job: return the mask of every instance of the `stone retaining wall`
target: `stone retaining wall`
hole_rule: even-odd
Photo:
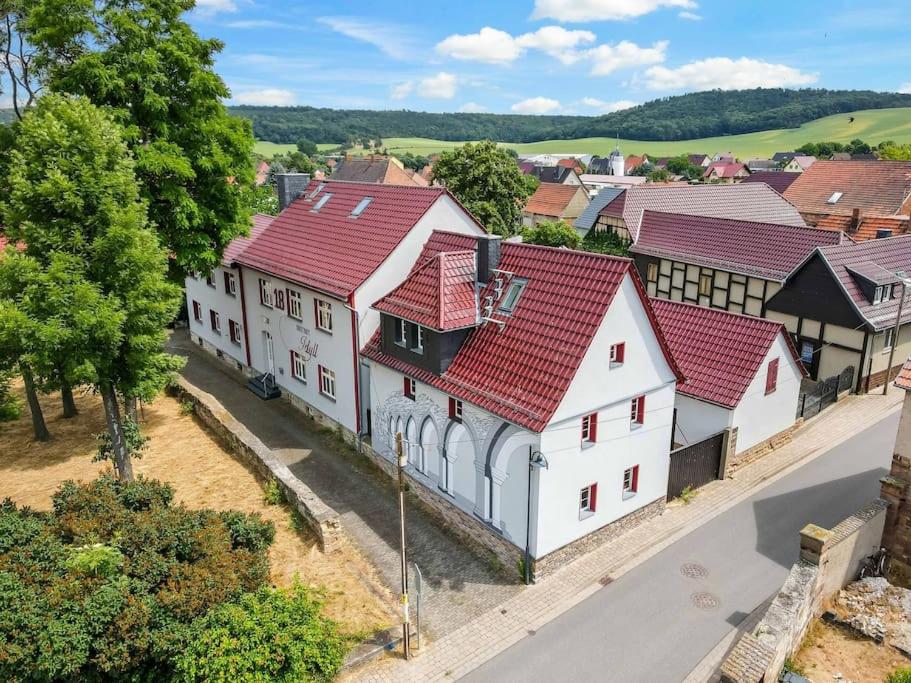
[[[195,386],[182,377],[178,377],[176,386],[170,391],[182,401],[190,401],[193,405],[195,414],[214,435],[232,454],[251,466],[260,478],[265,481],[275,480],[283,493],[285,500],[296,509],[317,535],[321,549],[328,553],[337,551],[345,541],[345,535],[337,513],[302,482],[251,432],[231,415],[214,397]]]
[[[724,469],[724,479],[728,478],[739,469],[764,457],[779,448],[791,442],[795,431],[804,424],[804,418],[799,418],[795,423],[786,429],[740,453],[730,456],[726,461]],[[736,427],[733,431],[736,439]]]
[[[887,548],[890,554],[890,563],[893,576],[903,584],[911,585],[911,458],[895,453],[892,460],[890,474],[881,479],[881,497],[886,500],[889,506],[883,539],[883,546]]]
[[[825,602],[858,576],[863,561],[880,547],[886,515],[886,501],[875,499],[830,530],[811,524],[806,526],[800,533],[800,560],[792,568],[788,577],[762,619],[752,631],[743,635],[721,666],[721,683],[772,683],[777,681],[786,659],[798,651],[811,623],[821,612]]]

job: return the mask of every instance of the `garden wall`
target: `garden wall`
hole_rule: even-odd
[[[285,500],[297,510],[317,536],[322,550],[328,553],[338,550],[346,538],[337,513],[302,482],[251,432],[228,412],[217,399],[190,383],[182,377],[178,377],[172,391],[179,399],[193,404],[195,414],[214,435],[232,454],[253,467],[254,471],[265,481],[275,480],[283,493]]]
[[[885,521],[887,503],[880,498],[872,501],[830,530],[811,524],[806,526],[800,533],[800,560],[793,566],[787,579],[760,622],[752,631],[743,635],[721,666],[721,683],[772,683],[777,681],[786,659],[798,650],[812,621],[821,613],[825,602],[858,576],[863,560],[879,548]]]

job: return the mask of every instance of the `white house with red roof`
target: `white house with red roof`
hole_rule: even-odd
[[[272,220],[272,216],[257,214],[252,217],[251,236],[235,238],[225,249],[221,264],[208,275],[196,274],[185,279],[185,286],[190,334],[193,341],[220,358],[224,359],[239,369],[250,366],[249,347],[245,339],[246,325],[241,288],[241,272],[234,262],[235,258],[261,234]]]
[[[477,238],[487,232],[445,188],[333,181],[317,182],[302,174],[276,175],[282,211],[237,252],[226,255],[226,265],[237,274],[236,297],[219,301],[225,307],[219,317],[222,329],[219,349],[228,354],[228,320],[240,315],[242,338],[233,357],[244,363],[255,376],[248,386],[263,399],[282,395],[317,419],[355,435],[366,434],[370,392],[368,371],[360,366],[358,350],[377,328],[380,315],[369,306],[402,281],[433,231],[443,229]],[[207,285],[187,281],[191,320],[193,297],[201,297]],[[202,322],[190,322],[193,333],[211,342],[204,310]],[[221,275],[215,274],[215,294],[222,286]],[[207,298],[199,304],[219,310]]]
[[[652,306],[668,344],[686,379],[677,385],[674,442],[682,447],[698,443],[725,430],[736,431],[736,445],[731,451],[739,456],[787,431],[795,424],[801,380],[807,375],[783,323],[680,302],[652,298]]]
[[[369,360],[373,450],[393,460],[396,432],[404,435],[410,476],[463,514],[477,523],[478,535],[492,534],[518,555],[527,544],[538,575],[584,551],[593,533],[604,539],[664,509],[675,392],[680,374],[661,333],[631,260],[563,249],[503,242],[492,236],[476,238],[438,231],[430,237],[408,278],[372,306],[381,318],[380,328],[362,351]],[[531,469],[530,459],[547,466]]]

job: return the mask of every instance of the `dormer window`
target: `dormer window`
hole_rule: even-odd
[[[499,311],[505,313],[512,313],[528,281],[519,279],[513,278],[508,285],[505,293],[498,307]]]
[[[873,304],[878,304],[882,302],[890,300],[892,297],[892,284],[888,285],[880,285],[875,288],[874,293]]]
[[[364,197],[351,212],[350,217],[355,218],[361,215],[363,212],[370,204],[373,200],[373,197]]]
[[[320,210],[332,197],[332,193],[325,193],[316,203],[311,211],[316,212]]]
[[[844,193],[842,192],[835,192],[827,199],[827,204],[836,204],[842,197]]]
[[[415,345],[413,350],[418,353],[423,354],[424,348],[424,328],[419,325],[416,328]]]

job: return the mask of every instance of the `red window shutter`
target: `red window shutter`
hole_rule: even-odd
[[[593,483],[590,488],[590,506],[592,512],[596,511],[597,497],[597,483]]]
[[[455,419],[456,415],[456,401],[453,397],[449,397],[449,419]]]
[[[589,439],[592,443],[597,441],[597,430],[598,414],[594,413],[588,416],[589,422]]]
[[[213,330],[215,329],[215,312],[214,310],[210,310],[210,324]]]
[[[624,363],[625,347],[625,343],[617,343],[616,358],[616,363]]]
[[[635,465],[633,468],[632,479],[632,491],[637,493],[638,489],[638,482],[639,466]]]
[[[224,282],[225,293],[231,294],[230,293],[230,285],[229,287],[230,280],[230,276],[228,272],[224,272],[223,274]]]
[[[639,403],[639,407],[638,411],[639,415],[639,423],[644,424],[645,412],[645,397],[644,395],[638,398]]]
[[[318,301],[315,297],[313,300],[314,316],[314,325],[319,328],[319,312]]]
[[[773,393],[777,387],[777,380],[779,364],[779,359],[775,358],[769,362],[767,370],[766,387],[765,393],[768,394]]]

